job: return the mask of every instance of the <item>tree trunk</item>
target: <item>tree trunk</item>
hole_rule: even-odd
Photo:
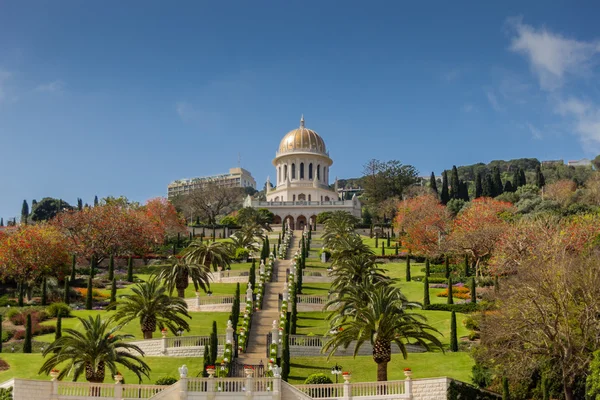
[[[184,288],[180,287],[177,287],[177,289],[178,297],[183,298],[185,297],[185,289],[187,288],[183,287]]]
[[[377,363],[377,381],[387,381],[387,370],[388,362],[379,362],[381,363]]]
[[[151,331],[143,331],[143,335],[144,339],[152,339],[153,332]]]
[[[564,392],[565,396],[565,400],[573,400],[575,399],[573,391],[573,389],[570,382],[568,382],[568,378],[567,377],[563,377]]]

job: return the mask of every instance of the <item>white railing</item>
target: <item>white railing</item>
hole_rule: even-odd
[[[326,304],[327,300],[327,297],[323,296],[313,295],[297,295],[297,300],[299,304],[317,304],[322,305]]]
[[[102,397],[115,398],[115,384],[105,384],[85,382],[61,382],[58,383],[58,396],[79,397]]]
[[[297,385],[294,387],[314,399],[333,400],[340,399],[344,397],[344,384],[311,384],[307,385]]]
[[[290,334],[289,337],[289,346],[315,347],[322,348],[325,338],[321,336],[294,335]]]
[[[351,383],[351,397],[366,397],[390,395],[396,395],[405,394],[405,381],[389,381],[385,382],[371,382]]]
[[[159,385],[145,385],[123,384],[122,387],[122,397],[127,400],[134,399],[147,399],[151,398],[157,394],[169,388],[171,386]]]
[[[187,387],[188,392],[198,392],[202,393],[207,392],[222,392],[231,393],[254,392],[269,392],[273,390],[273,378],[263,378],[251,378],[252,386],[249,388],[246,386],[248,382],[247,378],[188,378]]]
[[[187,301],[189,300],[193,305],[197,305],[199,306],[206,305],[229,304],[229,305],[233,304],[234,299],[234,295],[222,295],[218,296],[203,296],[185,300]],[[241,296],[239,300],[242,300]]]
[[[205,346],[210,344],[210,336],[176,336],[174,337],[169,337],[165,338],[166,344],[166,348],[183,347]],[[218,344],[223,345],[225,344],[225,335],[217,335],[218,340]]]

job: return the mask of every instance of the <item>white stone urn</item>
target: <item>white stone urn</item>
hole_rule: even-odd
[[[215,368],[207,368],[206,370],[209,376],[209,378],[214,378],[215,372],[216,372]]]
[[[254,372],[254,368],[250,367],[244,367],[244,372],[247,378],[251,378],[253,376]]]
[[[406,378],[406,379],[410,380],[413,374],[412,370],[408,369],[406,369],[404,370],[404,374]]]
[[[352,375],[351,373],[343,373],[342,376],[344,380],[346,383],[350,383],[350,382]]]
[[[57,379],[59,375],[60,371],[56,370],[52,370],[50,373],[50,377],[51,377],[53,381]]]
[[[115,376],[114,374],[114,379],[116,383],[121,383],[123,379],[123,376],[120,374],[116,374]]]

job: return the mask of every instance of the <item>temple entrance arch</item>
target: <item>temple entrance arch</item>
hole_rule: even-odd
[[[289,215],[284,218],[284,223],[287,225],[289,222],[289,228],[292,230],[296,229],[295,228],[294,218],[290,215]]]
[[[302,230],[307,226],[307,220],[305,216],[301,215],[297,217],[296,221],[297,225],[297,229]]]
[[[273,224],[281,224],[282,222],[282,220],[280,216],[276,215],[273,220]]]

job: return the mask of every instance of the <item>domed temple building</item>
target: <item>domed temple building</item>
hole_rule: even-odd
[[[267,201],[255,201],[249,196],[244,203],[244,207],[266,208],[275,214],[275,224],[289,222],[291,229],[302,229],[309,224],[316,225],[316,217],[320,212],[344,210],[359,218],[361,214],[361,203],[355,196],[350,200],[339,200],[337,190],[337,179],[333,191],[330,187],[329,170],[334,161],[330,158],[324,141],[318,133],[313,130],[306,128],[302,117],[300,123],[300,127],[289,132],[282,139],[273,162],[276,172],[275,188],[271,188],[269,178],[267,182]]]

